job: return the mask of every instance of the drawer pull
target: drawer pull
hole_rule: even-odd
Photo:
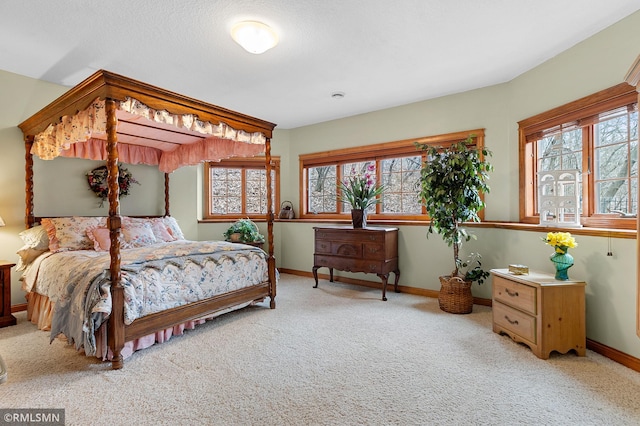
[[[519,295],[517,291],[515,292],[510,292],[510,290],[509,289],[505,289],[506,294],[512,297],[518,297]]]
[[[510,318],[506,315],[505,314],[505,318],[510,324],[514,325],[518,325],[518,321],[516,320],[512,320],[514,321],[510,320]]]

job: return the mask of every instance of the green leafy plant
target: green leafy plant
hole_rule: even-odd
[[[478,278],[485,278],[489,275],[480,268],[479,259],[471,262],[478,262],[462,276],[459,270],[464,263],[460,258],[460,248],[462,243],[476,237],[467,232],[462,226],[464,222],[481,221],[477,213],[486,206],[481,195],[489,192],[490,188],[486,183],[493,168],[485,158],[492,155],[488,149],[479,149],[474,146],[474,136],[470,135],[467,139],[445,148],[416,143],[417,148],[426,152],[428,157],[421,170],[419,197],[431,219],[427,236],[435,231],[441,236],[448,246],[453,248],[454,269],[451,275],[481,282]]]
[[[254,222],[247,218],[248,219],[240,219],[232,224],[223,234],[226,241],[234,241],[233,234],[238,234],[238,242],[248,243],[257,242],[264,242],[265,238],[259,231],[258,227]]]
[[[489,272],[482,269],[481,256],[479,253],[470,253],[466,260],[458,259],[458,270],[460,275],[464,277],[465,280],[473,282],[477,281],[480,285],[484,283],[484,280],[488,278],[490,274]]]

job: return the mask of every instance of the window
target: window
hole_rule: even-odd
[[[206,162],[204,168],[204,219],[234,219],[241,218],[264,219],[267,212],[266,171],[264,156],[247,158],[230,159],[219,162]],[[279,204],[279,189],[280,161],[279,157],[272,157],[271,167],[272,211],[276,214],[276,208]]]
[[[520,218],[522,222],[539,223],[537,176],[539,172],[559,170],[579,170],[580,209],[581,221],[584,226],[630,229],[636,229],[635,219],[624,216],[636,215],[638,208],[638,119],[637,92],[629,84],[624,83],[519,122],[521,195],[520,200]]]
[[[304,155],[300,156],[301,170],[301,182],[302,218],[336,218],[346,217],[350,207],[337,201],[339,184],[343,177],[349,175],[352,169],[364,173],[368,166],[373,165],[377,182],[381,182],[386,188],[380,203],[369,208],[368,217],[374,220],[428,220],[426,212],[418,198],[420,171],[426,155],[416,148],[415,143],[430,144],[438,146],[444,146],[464,140],[471,134],[476,135],[476,145],[480,147],[484,146],[484,129],[467,131],[428,137]]]

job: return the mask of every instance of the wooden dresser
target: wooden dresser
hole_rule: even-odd
[[[352,272],[376,273],[382,281],[382,300],[386,301],[386,288],[389,275],[392,271],[395,275],[394,290],[399,293],[398,284],[400,273],[398,265],[398,228],[369,227],[360,229],[355,229],[350,226],[342,227],[315,227],[315,244],[313,274],[315,281],[315,289],[318,285],[317,269],[321,267],[328,267],[330,271],[330,281],[333,282],[333,269]]]
[[[551,352],[555,350],[564,354],[573,349],[579,356],[585,356],[586,344],[585,313],[585,281],[558,281],[551,275],[534,272],[524,275],[514,275],[506,269],[492,269],[492,290],[493,332],[509,335],[513,340],[529,346],[535,355],[542,359],[548,359]]]
[[[15,266],[15,264],[7,261],[0,260],[0,327],[10,326],[16,324],[16,318],[11,313],[11,267]]]

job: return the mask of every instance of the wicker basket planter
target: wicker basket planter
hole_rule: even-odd
[[[440,309],[446,312],[456,314],[467,314],[472,312],[473,306],[473,298],[471,290],[472,281],[466,281],[459,277],[444,276],[440,276],[441,287],[438,298]]]

